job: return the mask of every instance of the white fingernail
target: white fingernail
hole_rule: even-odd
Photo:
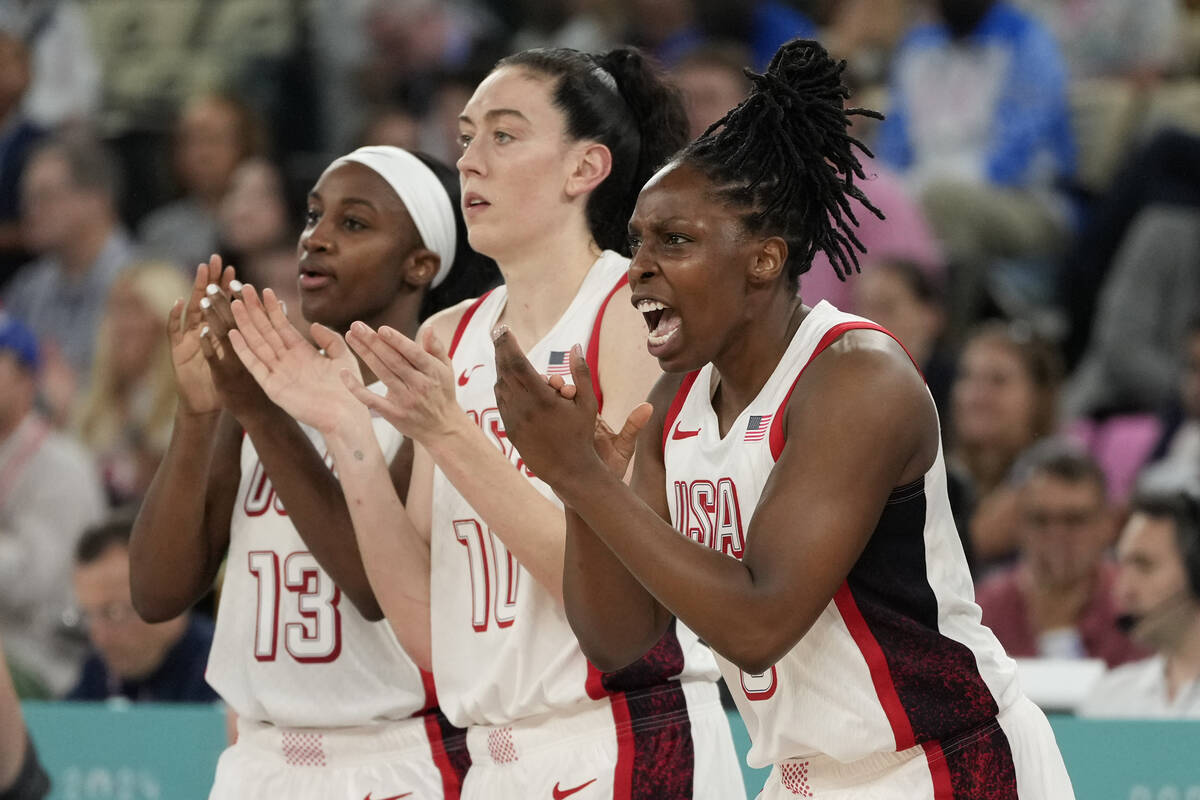
[[[280,301],[281,308],[283,313],[287,316],[287,305],[286,301]]]
[[[507,325],[500,325],[493,329],[492,334],[493,341],[495,341],[503,335],[508,332],[509,329]]]
[[[199,334],[203,337],[208,337],[210,330],[208,326],[203,326]]]
[[[234,279],[230,281],[229,288],[234,292],[239,292],[243,289],[243,285],[239,280]]]
[[[207,297],[201,298],[201,299],[199,304],[201,308],[206,310],[211,308],[212,303]]]
[[[220,291],[218,286],[215,284],[209,283],[206,288],[206,293],[210,296],[216,295]]]

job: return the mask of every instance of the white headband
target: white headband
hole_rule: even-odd
[[[405,205],[425,246],[440,256],[440,266],[429,287],[436,288],[444,281],[451,269],[456,253],[456,225],[452,202],[442,183],[431,169],[408,151],[392,146],[365,146],[335,160],[326,169],[321,177],[344,163],[355,162],[368,167],[384,178]]]

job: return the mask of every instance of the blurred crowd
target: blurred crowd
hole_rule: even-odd
[[[23,697],[211,699],[201,669],[212,629],[202,609],[190,619],[148,626],[135,617],[128,597],[127,526],[169,440],[175,401],[164,322],[199,263],[220,252],[246,282],[296,296],[295,244],[307,189],[330,159],[362,144],[397,144],[454,164],[461,106],[497,58],[515,50],[552,45],[595,51],[630,42],[657,56],[683,92],[696,136],[738,103],[779,44],[797,36],[817,39],[846,62],[852,104],[881,110],[887,118],[857,117],[856,132],[874,151],[861,187],[888,219],[861,212],[862,272],[841,278],[820,255],[800,285],[805,303],[827,300],[894,330],[923,370],[941,416],[954,508],[984,617],[1013,656],[1101,659],[1113,669],[1102,693],[1125,700],[1085,704],[1088,712],[1200,716],[1200,491],[1200,1],[1182,0],[154,0],[0,0],[0,627],[17,693]]]

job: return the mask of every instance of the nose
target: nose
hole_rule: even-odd
[[[651,278],[657,274],[657,266],[645,247],[641,247],[633,252],[627,274],[631,287],[635,287]]]
[[[303,251],[309,253],[322,253],[331,250],[331,239],[327,225],[326,218],[323,217],[314,224],[304,230],[300,237],[300,246]]]
[[[485,166],[480,151],[480,147],[476,144],[476,140],[472,139],[462,150],[462,154],[457,161],[456,165],[461,177],[466,177],[469,175],[481,175],[485,174]]]

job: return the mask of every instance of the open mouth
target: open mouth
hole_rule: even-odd
[[[299,285],[302,290],[308,290],[321,288],[332,282],[333,278],[330,273],[302,267],[299,272]]]
[[[636,309],[642,313],[649,331],[648,343],[653,346],[663,345],[677,333],[680,327],[681,320],[675,310],[660,301],[647,298],[636,302]]]

